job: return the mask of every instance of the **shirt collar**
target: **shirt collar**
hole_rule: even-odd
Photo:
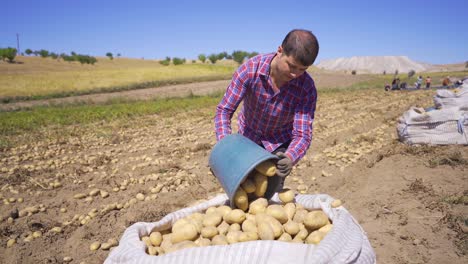
[[[265,59],[260,66],[259,73],[260,75],[269,76],[270,72],[270,69],[271,63],[273,59],[276,55],[276,53],[270,53],[265,55],[266,58]]]

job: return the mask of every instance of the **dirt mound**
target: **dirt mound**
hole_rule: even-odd
[[[350,58],[341,58],[326,60],[319,63],[317,67],[330,70],[341,71],[357,71],[357,73],[381,73],[385,72],[390,73],[397,71],[401,73],[405,73],[412,70],[419,72],[429,69],[431,65],[416,62],[405,56],[354,56]]]

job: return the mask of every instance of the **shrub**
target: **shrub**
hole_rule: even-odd
[[[218,56],[216,54],[212,54],[207,58],[212,62],[210,63],[215,64],[218,59]]]
[[[185,63],[185,59],[177,58],[179,57],[174,57],[172,60],[173,64],[176,65],[180,65]]]
[[[28,55],[30,55],[34,52],[32,50],[28,48],[28,49],[25,50],[25,53]]]
[[[232,56],[233,60],[237,62],[238,64],[242,64],[245,58],[248,57],[249,53],[245,52],[246,51],[242,51],[238,50],[240,51],[233,51]]]
[[[221,60],[227,57],[228,56],[227,52],[222,52],[217,55],[218,56],[218,60]]]
[[[351,73],[352,75],[356,75],[356,70],[352,70]]]
[[[206,59],[206,55],[204,54],[200,54],[199,56],[198,54],[198,59],[203,63],[205,63]]]
[[[415,71],[414,70],[410,70],[408,73],[408,78],[410,78],[415,75]]]
[[[14,60],[17,54],[17,50],[15,48],[7,47],[9,48],[4,48],[0,49],[0,55],[2,59],[3,60],[7,59],[10,63],[14,62]]]
[[[46,49],[42,49],[38,51],[38,54],[43,58],[45,58],[49,56],[49,51],[45,50]]]
[[[166,57],[166,59],[165,60],[161,60],[160,63],[161,64],[165,66],[168,66],[170,64],[171,58],[170,57]]]

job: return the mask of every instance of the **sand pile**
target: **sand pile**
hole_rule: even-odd
[[[320,62],[317,67],[329,70],[340,71],[350,71],[354,70],[358,73],[383,73],[384,71],[391,74],[398,70],[399,73],[405,73],[413,70],[417,72],[425,71],[431,67],[429,64],[419,63],[412,60],[405,56],[354,56],[350,58],[341,58],[325,60]]]

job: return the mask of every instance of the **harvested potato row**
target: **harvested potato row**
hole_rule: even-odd
[[[321,210],[306,210],[302,205],[290,202],[283,204],[269,204],[265,198],[258,198],[247,205],[248,211],[233,209],[226,205],[208,208],[204,213],[194,213],[184,218],[177,220],[170,229],[162,231],[154,231],[140,239],[146,244],[148,254],[158,256],[186,248],[216,245],[227,245],[242,242],[260,240],[274,240],[295,243],[317,244],[333,229],[333,225],[325,213]]]

